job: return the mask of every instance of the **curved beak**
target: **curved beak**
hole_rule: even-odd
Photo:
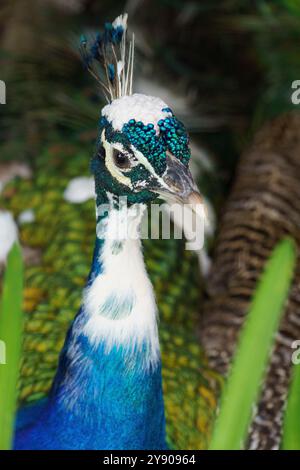
[[[205,208],[204,201],[194,181],[190,171],[181,161],[169,154],[167,157],[167,166],[163,175],[152,182],[150,190],[154,192],[167,202],[170,207],[167,209],[170,213],[176,225],[182,228],[186,237],[189,241],[186,247],[191,250],[200,250],[203,248],[205,227],[208,221],[208,216]],[[182,208],[177,207],[179,202]]]
[[[171,203],[189,204],[196,213],[199,205],[203,206],[204,202],[202,197],[194,181],[190,171],[181,161],[169,154],[167,155],[167,167],[163,175],[152,190],[161,196],[166,202]]]

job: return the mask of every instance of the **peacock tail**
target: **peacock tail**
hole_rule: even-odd
[[[44,151],[37,162],[34,174],[31,178],[12,180],[1,194],[1,207],[12,212],[15,220],[19,221],[19,235],[26,263],[25,276],[24,307],[25,319],[23,352],[19,383],[19,406],[29,404],[46,396],[57,368],[58,357],[68,328],[74,316],[74,312],[80,308],[82,292],[89,270],[94,239],[94,200],[76,204],[64,200],[64,192],[71,178],[87,174],[88,155],[81,145],[57,143]],[[185,240],[144,240],[145,261],[156,293],[160,316],[160,334],[163,368],[163,381],[168,441],[178,449],[201,449],[207,447],[213,418],[216,407],[216,393],[219,386],[219,377],[208,366],[196,334],[201,296],[201,280],[197,258],[184,248]],[[33,210],[34,221],[22,223],[23,209]]]

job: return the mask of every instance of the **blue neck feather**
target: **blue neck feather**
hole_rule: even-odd
[[[83,333],[83,328],[87,320],[83,305],[71,325],[60,357],[58,369],[49,398],[37,424],[17,433],[16,448],[66,449],[166,449],[165,424],[161,377],[161,366],[160,362],[146,370],[137,365],[143,362],[143,355],[147,354],[146,348],[136,353],[136,360],[133,366],[129,368],[124,360],[125,352],[121,346],[113,348],[107,353],[104,340],[94,347]],[[92,267],[88,280],[88,286],[96,276],[101,275],[102,268],[99,256],[103,247],[103,242],[96,238]]]

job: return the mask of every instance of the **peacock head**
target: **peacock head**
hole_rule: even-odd
[[[116,196],[126,196],[129,203],[144,203],[152,200],[159,196],[166,199],[186,203],[198,193],[188,166],[190,157],[189,140],[188,135],[182,123],[176,118],[171,110],[161,99],[140,94],[135,94],[116,99],[103,108],[100,122],[99,139],[97,151],[92,161],[92,169],[95,176],[97,194],[104,190]]]
[[[108,103],[102,110],[100,124],[97,150],[92,160],[92,170],[95,176],[96,193],[99,200],[103,195],[103,191],[117,197],[127,197],[128,204],[143,203],[153,200],[159,196],[169,201],[188,203],[202,202],[200,196],[189,170],[190,151],[188,134],[184,127],[164,101],[158,98],[140,94],[132,94],[134,36],[127,48],[126,44],[127,14],[118,17],[114,22],[105,24],[104,31],[98,34],[91,44],[83,36],[81,44],[84,61],[88,69],[100,84]]]

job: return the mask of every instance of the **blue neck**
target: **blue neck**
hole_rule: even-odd
[[[94,346],[83,331],[85,325],[88,320],[83,304],[68,333],[60,358],[58,371],[52,388],[47,415],[44,419],[49,420],[52,427],[59,430],[63,426],[65,430],[68,422],[69,435],[64,432],[66,441],[65,448],[115,449],[165,449],[165,424],[161,377],[161,366],[160,361],[146,370],[138,366],[144,362],[144,356],[148,354],[147,347],[136,352],[135,363],[129,368],[125,360],[126,352],[122,346],[114,347],[107,351],[105,340]],[[103,248],[103,241],[96,239],[92,266],[87,285],[91,284],[95,278],[103,275],[101,263],[99,259]]]

